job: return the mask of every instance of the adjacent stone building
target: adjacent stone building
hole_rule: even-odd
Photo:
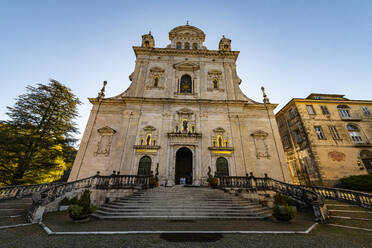
[[[294,183],[305,185],[320,185],[335,186],[340,178],[353,175],[372,174],[372,101],[362,100],[349,100],[342,95],[330,94],[310,94],[306,99],[294,98],[281,109],[276,115],[277,120],[282,141],[291,175]]]
[[[236,63],[239,52],[231,50],[231,40],[224,37],[219,41],[218,50],[209,50],[203,45],[205,35],[203,31],[191,25],[184,25],[172,29],[169,33],[170,44],[164,48],[157,48],[151,33],[143,35],[141,46],[133,46],[136,57],[135,71],[130,75],[131,86],[117,97],[104,98],[104,87],[97,98],[89,98],[93,106],[69,180],[74,180],[94,175],[98,171],[105,176],[120,170],[120,174],[143,175],[151,173],[158,174],[160,184],[174,185],[184,181],[188,184],[205,185],[209,174],[244,176],[252,171],[257,176],[267,175],[282,181],[290,182],[291,178],[286,163],[273,110],[278,105],[270,103],[265,95],[265,103],[258,103],[245,96],[239,88],[241,81],[237,74]]]

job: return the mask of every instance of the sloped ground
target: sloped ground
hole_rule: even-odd
[[[225,247],[263,247],[267,248],[290,247],[297,247],[295,248],[308,247],[337,248],[351,248],[372,247],[372,235],[368,232],[363,232],[355,230],[351,230],[324,225],[319,225],[309,234],[230,234],[224,234],[221,239],[214,242],[169,242],[160,238],[160,235],[81,235],[73,236],[69,235],[53,236],[48,236],[39,225],[31,225],[33,226],[21,227],[13,229],[0,230],[0,247],[3,248],[43,248],[66,247],[92,248],[96,247],[103,248],[121,247],[125,248],[148,247],[212,247],[216,248]]]

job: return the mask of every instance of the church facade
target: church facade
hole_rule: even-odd
[[[70,181],[94,175],[99,171],[101,175],[110,175],[115,171],[121,174],[137,175],[158,174],[159,184],[173,185],[183,183],[198,185],[207,185],[208,175],[244,176],[252,171],[256,177],[267,175],[282,181],[291,182],[273,110],[277,105],[271,104],[264,93],[264,103],[256,102],[245,96],[239,88],[241,81],[237,74],[236,63],[239,52],[231,50],[231,40],[224,37],[220,40],[218,50],[208,50],[203,44],[205,37],[204,32],[198,28],[187,24],[173,29],[169,32],[170,44],[164,48],[157,48],[151,33],[143,35],[141,46],[133,46],[136,57],[135,71],[130,75],[131,86],[118,96],[105,98],[103,88],[97,98],[89,98],[93,106],[70,176]]]

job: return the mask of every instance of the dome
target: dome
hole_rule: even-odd
[[[179,26],[172,29],[169,33],[169,39],[172,40],[177,37],[178,38],[197,38],[201,40],[203,43],[205,40],[205,33],[200,29],[196,27],[187,24],[185,25]]]

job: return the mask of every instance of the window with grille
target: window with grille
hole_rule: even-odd
[[[321,126],[314,126],[315,131],[317,135],[318,139],[323,140],[327,139],[326,138],[325,135]]]
[[[361,143],[365,143],[364,142],[360,133],[360,131],[358,127],[354,125],[350,124],[348,126],[347,124],[347,129],[349,133],[350,137],[355,144]]]
[[[362,106],[361,108],[363,112],[366,116],[371,116],[372,115],[367,106]]]
[[[336,126],[329,126],[329,129],[333,139],[335,140],[339,140],[341,139],[338,133]]]
[[[348,118],[352,117],[350,115],[350,108],[346,105],[341,105],[337,106],[337,107],[341,118]]]
[[[306,105],[306,106],[308,113],[308,114],[312,115],[316,114],[315,113],[314,109],[312,105]]]
[[[321,108],[323,115],[330,115],[330,113],[327,107],[328,106],[321,106]]]

